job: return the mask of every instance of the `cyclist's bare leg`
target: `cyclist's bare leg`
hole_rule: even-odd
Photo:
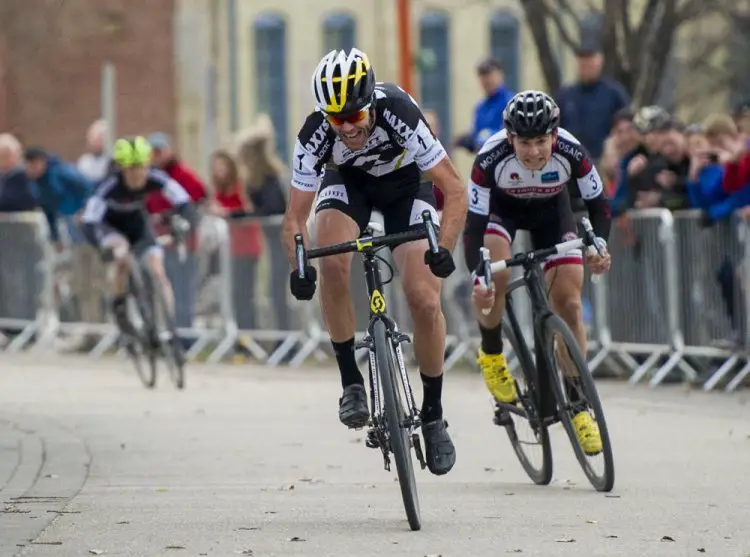
[[[445,336],[446,326],[440,303],[441,282],[424,262],[424,254],[429,248],[426,239],[400,245],[393,250],[394,259],[401,275],[404,293],[414,324],[413,338],[415,354],[421,373],[429,377],[439,377],[443,371]]]
[[[116,322],[121,332],[130,335],[133,331],[127,316],[126,305],[125,306],[129,274],[130,254],[130,247],[126,238],[119,234],[115,233],[111,233],[102,239],[102,247],[111,249],[117,258],[112,263],[115,271],[111,286],[112,310]]]
[[[582,315],[582,308],[581,295],[584,277],[584,270],[580,262],[547,266],[545,275],[548,288],[550,301],[553,309],[566,323],[573,333],[584,355],[586,354],[586,335]]]
[[[581,294],[584,277],[584,271],[581,262],[558,264],[551,263],[546,269],[545,275],[549,293],[549,297],[552,308],[566,323],[573,333],[581,349],[581,353],[585,356],[587,347],[585,329],[583,324]],[[558,352],[559,363],[563,369],[563,373],[568,376],[577,376],[577,370],[567,353]]]
[[[166,273],[164,265],[163,251],[160,247],[154,246],[145,251],[142,257],[144,263],[149,270],[156,283],[154,286],[160,288],[163,294],[167,308],[172,314],[174,311],[174,297],[171,283]]]
[[[354,307],[350,290],[352,254],[344,254],[320,259],[319,296],[323,315],[332,343],[340,373],[343,390],[343,394],[339,402],[339,419],[346,426],[352,428],[364,427],[370,419],[363,377],[356,362],[354,350],[355,320]],[[326,209],[316,213],[316,244],[320,246],[335,244],[355,240],[359,235],[359,228],[354,220],[340,211],[333,209]]]
[[[423,422],[422,431],[425,443],[425,456],[427,465],[432,474],[443,475],[450,471],[455,463],[455,448],[446,429],[446,424],[443,419],[442,398],[443,371],[446,325],[440,302],[441,281],[431,271],[424,261],[424,254],[430,248],[426,239],[400,245],[393,250],[394,259],[401,275],[404,292],[414,324],[413,339],[415,356],[419,366],[423,389],[421,416]]]

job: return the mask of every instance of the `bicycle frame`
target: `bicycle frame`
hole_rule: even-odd
[[[399,332],[397,324],[387,313],[385,298],[383,294],[383,286],[380,274],[380,265],[374,250],[367,249],[362,251],[363,255],[363,262],[368,294],[370,301],[370,319],[366,336],[359,345],[369,349],[372,413],[374,419],[380,419],[383,411],[378,375],[372,371],[376,369],[375,358],[375,353],[372,349],[372,336],[373,326],[376,320],[381,320],[385,324],[396,355],[397,364],[403,385],[410,415],[407,426],[410,430],[410,434],[421,425],[413,394],[406,370],[401,344],[409,341],[408,336]]]

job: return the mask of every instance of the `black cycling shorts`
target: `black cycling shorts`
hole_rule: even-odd
[[[364,172],[348,169],[333,170],[328,169],[325,173],[319,190],[315,212],[331,209],[342,212],[354,220],[362,233],[371,219],[372,210],[378,210],[383,214],[385,234],[390,234],[403,232],[420,227],[423,223],[422,214],[424,210],[429,210],[436,225],[439,221],[432,184],[428,182],[406,181],[402,184],[391,182],[385,184]]]
[[[576,222],[571,207],[570,198],[567,191],[563,191],[550,199],[526,201],[504,197],[496,202],[490,209],[490,218],[485,234],[501,236],[512,244],[517,230],[526,230],[530,233],[533,249],[542,249],[551,247],[561,242],[572,240],[578,237]],[[563,264],[583,264],[581,250],[574,250],[566,254],[555,255],[549,258],[545,264],[544,269]]]

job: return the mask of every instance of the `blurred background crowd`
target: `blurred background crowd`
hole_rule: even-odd
[[[177,292],[177,322],[183,329],[210,326],[210,303],[223,295],[216,276],[231,273],[230,306],[241,331],[278,331],[273,343],[283,344],[284,332],[312,326],[309,316],[293,311],[286,292],[287,263],[278,237],[288,189],[290,154],[296,133],[312,105],[309,78],[320,56],[331,49],[358,47],[369,54],[380,80],[397,82],[418,99],[431,126],[465,176],[483,141],[502,128],[502,111],[514,92],[539,88],[553,94],[562,111],[562,126],[578,138],[595,160],[612,200],[615,243],[635,258],[619,257],[631,278],[649,274],[644,290],[662,289],[650,311],[669,293],[663,266],[647,273],[637,265],[659,262],[640,219],[650,211],[670,211],[711,235],[710,250],[697,247],[704,236],[687,227],[678,275],[682,329],[719,307],[725,324],[686,342],[737,345],[746,342],[745,282],[738,230],[750,216],[750,5],[714,0],[646,2],[619,0],[619,10],[605,10],[605,3],[562,0],[443,2],[438,10],[417,1],[369,0],[350,10],[335,0],[255,2],[239,0],[111,0],[71,0],[51,6],[40,0],[0,3],[0,247],[0,329],[15,335],[14,319],[34,319],[41,287],[30,283],[44,257],[29,257],[35,242],[6,244],[18,225],[8,215],[43,213],[54,258],[54,296],[62,321],[93,324],[107,321],[101,294],[104,273],[78,232],[76,221],[88,195],[111,167],[107,148],[118,135],[146,134],[154,146],[153,165],[167,171],[201,206],[205,222],[226,221],[231,269],[223,265],[211,234],[201,230],[192,241],[186,262],[167,252],[167,267]],[[157,226],[168,201],[154,194],[147,204]],[[97,338],[88,333],[65,345],[87,350]],[[625,337],[650,320],[664,330],[674,330],[646,312]],[[28,19],[34,9],[46,9],[45,24]],[[446,294],[459,306],[466,305],[459,288]],[[710,263],[698,269],[692,260],[710,255]],[[583,210],[575,187],[569,189],[576,209]],[[249,352],[258,355],[253,339],[249,339]],[[685,313],[691,304],[702,309]],[[464,307],[453,316],[466,317]],[[663,341],[674,347],[680,340]]]

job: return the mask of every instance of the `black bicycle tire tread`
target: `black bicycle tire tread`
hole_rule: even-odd
[[[167,323],[165,324],[170,334],[170,345],[166,348],[170,351],[170,355],[165,355],[165,358],[171,360],[167,364],[173,384],[179,389],[184,389],[185,385],[185,378],[184,365],[179,362],[174,352],[177,350],[176,345],[178,341],[177,333],[174,316],[172,312],[168,310],[164,293],[160,287],[152,289],[155,296],[155,302],[153,306],[160,305]],[[158,284],[157,283],[151,275],[149,279],[155,287]],[[164,348],[166,343],[161,343]]]
[[[542,421],[540,425],[540,443],[542,450],[542,462],[541,469],[535,468],[519,442],[514,423],[511,418],[511,423],[505,426],[506,432],[519,462],[529,478],[537,485],[548,485],[551,481],[554,469],[550,439],[547,425]],[[535,374],[526,369],[525,362],[533,366],[531,358],[525,340],[523,347],[524,352],[518,350],[520,343],[511,324],[503,318],[502,326],[503,331],[516,352],[523,373],[527,384],[533,384],[533,389],[537,389]],[[532,402],[538,415],[541,420],[541,412],[536,403]]]
[[[550,378],[550,384],[553,385],[554,395],[558,403],[558,413],[568,436],[577,459],[590,483],[598,492],[609,492],[613,489],[615,480],[614,460],[611,442],[600,398],[587,363],[572,332],[565,322],[557,315],[553,313],[546,317],[542,325],[545,343],[544,347],[545,355],[549,361],[553,359],[548,353],[548,344],[551,338],[551,330],[561,333],[577,368],[582,381],[588,402],[592,407],[596,416],[602,442],[602,453],[605,465],[603,479],[598,476],[592,478],[587,465],[587,457],[579,443],[570,416],[565,412],[560,412],[559,407],[563,406],[566,399],[561,390],[560,385],[556,378]]]
[[[385,323],[381,320],[377,320],[373,327],[373,334],[375,349],[375,357],[384,405],[391,447],[396,463],[397,474],[404,507],[410,527],[414,531],[421,530],[421,520],[418,495],[410,449],[409,442],[405,437],[397,407],[401,407],[394,378],[395,374],[393,359],[390,355],[390,349]],[[396,438],[402,440],[397,450],[394,440],[394,432]]]
[[[156,363],[153,358],[147,339],[141,338],[140,335],[134,340],[139,344],[142,349],[138,363],[136,363],[136,371],[145,387],[151,389],[155,388],[157,380],[157,370]],[[132,296],[138,312],[146,330],[149,328],[149,321],[153,322],[153,307],[147,308],[151,315],[146,315],[142,306],[144,304],[149,305],[149,299],[144,299],[148,294],[148,285],[142,280],[136,286],[136,279],[131,275],[129,282],[130,295]],[[147,377],[145,372],[147,366],[149,372]]]

